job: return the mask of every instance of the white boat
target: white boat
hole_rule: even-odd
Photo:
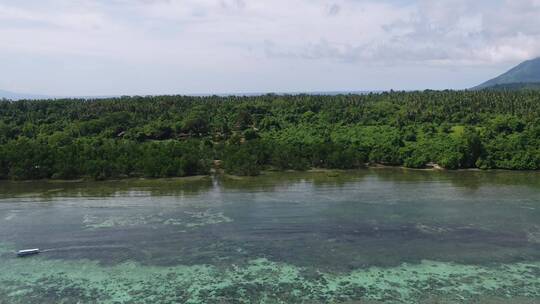
[[[40,253],[40,250],[36,248],[37,249],[30,249],[20,250],[17,252],[17,256],[20,257],[28,256],[31,255],[35,255]]]

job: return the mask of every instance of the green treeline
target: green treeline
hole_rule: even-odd
[[[390,92],[377,94],[324,96],[314,95],[270,95],[247,97],[187,97],[183,96],[127,97],[96,100],[65,100],[0,102],[0,178],[23,179],[92,177],[98,179],[133,176],[166,177],[207,174],[218,159],[226,172],[239,175],[255,175],[264,169],[287,170],[304,170],[312,167],[346,169],[356,168],[370,164],[400,165],[420,169],[433,162],[449,169],[464,168],[534,170],[540,169],[540,93],[532,91],[425,91],[421,92]]]

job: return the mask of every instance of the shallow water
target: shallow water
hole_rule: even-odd
[[[97,183],[75,182],[0,182],[0,303],[508,303],[540,303],[540,172],[484,172],[474,171],[444,172],[391,169],[372,169],[351,172],[327,173],[271,173],[255,178],[221,178],[109,181]],[[46,250],[37,257],[14,258],[14,250],[25,248],[38,248]]]

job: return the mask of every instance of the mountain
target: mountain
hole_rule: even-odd
[[[13,100],[30,99],[47,99],[52,98],[49,96],[42,95],[28,94],[16,93],[8,91],[2,90],[0,90],[0,100],[3,99]]]
[[[540,87],[540,57],[535,59],[529,60],[522,63],[511,69],[507,72],[478,86],[474,87],[473,89],[484,89],[488,88],[493,89],[507,89],[536,88]]]
[[[537,82],[533,83],[519,83],[499,84],[495,85],[484,88],[482,89],[484,90],[505,91],[510,91],[531,90],[536,90],[534,91],[540,90],[540,82]]]

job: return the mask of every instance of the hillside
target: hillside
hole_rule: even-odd
[[[540,90],[540,82],[536,83],[517,83],[503,84],[499,84],[485,88],[484,89],[488,90],[503,91],[507,91],[528,90],[536,90],[534,91]]]
[[[535,88],[540,87],[540,57],[538,58],[526,61],[509,70],[509,71],[472,89],[482,89],[498,87],[503,89],[508,88],[516,89],[525,88]],[[513,86],[506,86],[511,85]]]

